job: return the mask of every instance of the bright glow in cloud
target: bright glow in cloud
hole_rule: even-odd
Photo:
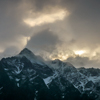
[[[83,50],[79,51],[75,51],[76,56],[77,55],[81,55],[85,53],[85,51]]]
[[[4,52],[4,49],[0,49],[0,53]]]
[[[30,39],[30,37],[23,37],[22,40],[22,45],[24,48],[27,44],[27,43]]]
[[[66,55],[62,54],[64,55],[58,54],[58,56],[56,57],[49,56],[49,58],[53,60],[58,59],[63,61],[67,59],[68,57],[67,53]]]
[[[42,15],[36,18],[31,19],[33,18],[28,18],[23,20],[24,22],[25,23],[30,26],[32,27],[44,24],[48,23],[52,23],[58,20],[63,20],[65,16],[68,16],[69,14],[70,13],[63,10],[60,11],[56,13],[50,14],[48,14]]]

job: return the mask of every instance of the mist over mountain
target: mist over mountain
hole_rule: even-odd
[[[6,57],[10,57],[18,54],[23,48],[27,47],[37,55],[41,55],[44,58],[52,59],[54,58],[62,60],[67,60],[76,67],[91,67],[100,68],[100,37],[100,27],[99,29],[100,23],[100,0],[0,0],[0,59]]]
[[[62,62],[61,60],[57,59],[56,59],[52,61],[45,62],[42,58],[42,57],[37,56],[30,51],[29,49],[25,48],[19,54],[15,56],[1,59],[0,64],[0,100],[100,100],[100,69],[90,68],[83,68],[85,67],[79,68],[75,68],[74,65],[73,65],[68,62]]]

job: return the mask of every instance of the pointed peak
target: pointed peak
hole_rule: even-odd
[[[63,62],[59,59],[55,59],[54,61],[59,62]]]
[[[20,57],[24,57],[23,56],[27,58],[27,59],[31,61],[31,63],[36,63],[40,64],[40,62],[43,66],[44,63],[42,58],[33,54],[34,53],[27,48],[25,48],[16,56]]]
[[[61,60],[57,59],[56,59],[51,62],[53,63],[58,63],[63,62]]]
[[[28,48],[24,48],[19,54],[21,55],[24,54],[33,54]]]

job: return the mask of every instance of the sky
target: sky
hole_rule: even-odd
[[[27,48],[31,50],[34,54],[42,56],[45,60],[51,60],[58,59],[72,63],[75,67],[91,67],[100,68],[100,15],[100,0],[0,0],[0,58],[17,55],[22,49]]]

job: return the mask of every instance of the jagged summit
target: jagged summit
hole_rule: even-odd
[[[64,62],[58,59],[54,59],[56,60],[45,62],[47,61],[42,60],[42,58],[33,54],[29,49],[25,48],[16,56],[2,59],[0,62],[0,100],[33,100],[31,99],[36,100],[100,100],[100,71],[99,69],[91,68],[88,69],[84,68],[76,68],[71,64],[68,62]]]
[[[38,63],[41,64],[39,63],[44,64],[43,60],[40,56],[34,55],[34,53],[30,50],[28,48],[24,48],[17,56],[19,57],[23,57],[24,56],[33,63]]]
[[[31,52],[33,51],[31,51],[27,48],[24,48],[19,54],[19,55],[26,54],[32,54],[35,55]]]
[[[17,56],[19,57],[23,57],[24,56],[33,63],[36,62],[37,58],[38,57],[34,55],[32,51],[31,52],[28,48],[24,48]]]

